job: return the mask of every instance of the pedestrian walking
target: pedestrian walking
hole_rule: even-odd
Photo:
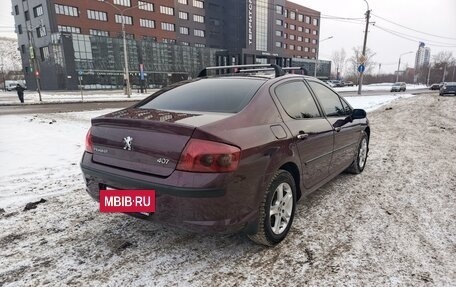
[[[24,103],[24,91],[25,89],[19,84],[17,84],[16,87],[17,94],[21,103]]]

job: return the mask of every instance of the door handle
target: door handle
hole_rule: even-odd
[[[341,128],[342,127],[336,127],[333,129],[337,132],[340,132]]]
[[[303,133],[299,133],[297,136],[298,139],[301,140],[306,139],[309,135],[305,133],[301,132]]]

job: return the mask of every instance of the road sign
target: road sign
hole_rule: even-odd
[[[81,70],[79,70],[78,73],[79,76],[82,76],[83,75],[83,71]]]
[[[365,68],[364,64],[362,64],[360,65],[359,66],[357,70],[359,71],[357,72],[364,73],[365,69]]]

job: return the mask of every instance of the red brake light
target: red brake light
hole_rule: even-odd
[[[221,143],[197,139],[190,139],[181,155],[180,160],[177,166],[177,170],[197,172],[231,172],[237,169],[240,158],[240,149],[234,146]]]
[[[85,150],[88,152],[93,153],[93,145],[91,132],[91,128],[90,128],[87,133],[86,135],[85,146]]]

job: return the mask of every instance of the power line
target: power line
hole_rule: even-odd
[[[405,26],[392,21],[377,15],[373,13],[372,13],[374,16],[388,22],[406,29],[423,34],[435,37],[448,39],[452,40],[456,40],[456,38],[441,36],[438,35],[425,32],[424,32],[411,28]]]
[[[403,33],[390,29],[382,27],[377,24],[374,24],[373,26],[383,31],[401,38],[404,39],[414,42],[421,41],[425,41],[427,44],[428,42],[430,46],[440,47],[451,48],[456,47],[456,45],[448,43],[444,43],[431,41],[426,39],[424,39],[410,35]]]

